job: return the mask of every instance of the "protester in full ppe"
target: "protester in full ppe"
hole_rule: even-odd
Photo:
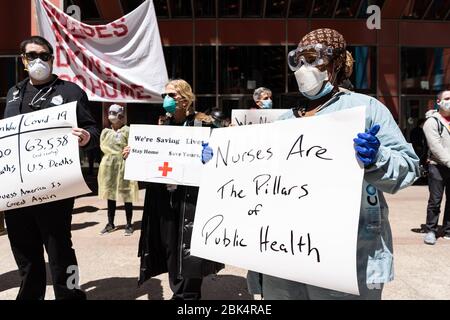
[[[172,300],[199,300],[201,296],[201,288],[204,277],[210,274],[216,274],[224,265],[190,255],[190,243],[199,188],[190,186],[149,183],[146,191],[138,253],[141,259],[139,285],[152,277],[168,272],[170,287],[173,293]],[[159,125],[188,126],[204,126],[205,114],[196,114],[193,104],[195,98],[190,85],[182,79],[176,79],[166,84],[165,91],[162,95],[164,100],[163,104],[166,114],[159,118]],[[130,150],[128,146],[124,151],[124,157],[128,156]]]
[[[406,141],[388,109],[380,102],[373,97],[348,91],[339,91],[339,84],[351,75],[349,65],[353,60],[348,59],[345,40],[341,34],[331,29],[317,29],[304,36],[296,49],[289,53],[288,60],[289,66],[294,72],[301,93],[309,100],[309,104],[289,111],[280,120],[293,118],[326,114],[359,106],[366,106],[365,126],[367,131],[358,134],[354,141],[356,156],[365,170],[363,183],[357,246],[357,273],[360,296],[304,284],[263,274],[263,294],[265,299],[381,299],[383,285],[394,279],[392,237],[388,217],[388,207],[382,192],[394,193],[412,184],[419,175],[419,160],[411,146]],[[212,159],[212,149],[204,148],[203,153],[203,160]]]
[[[108,222],[104,229],[99,234],[104,234],[112,232],[117,229],[114,222],[117,201],[120,200],[125,203],[126,221],[125,236],[130,236],[133,232],[132,224],[133,206],[133,202],[138,202],[138,183],[135,181],[124,180],[125,162],[122,155],[123,148],[128,145],[129,127],[125,125],[124,108],[118,104],[114,104],[109,107],[108,118],[111,124],[111,128],[104,128],[100,137],[100,147],[104,155],[99,166],[98,179],[98,195],[100,199],[107,200],[108,210]]]

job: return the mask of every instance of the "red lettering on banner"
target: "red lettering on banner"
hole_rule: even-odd
[[[104,61],[100,59],[87,50],[79,39],[85,39],[86,37],[99,38],[123,37],[130,33],[128,27],[125,23],[125,17],[108,25],[89,26],[72,19],[54,8],[49,6],[47,2],[42,2],[46,12],[50,20],[50,26],[56,38],[55,52],[56,58],[56,67],[65,69],[59,76],[60,79],[76,83],[86,91],[90,92],[91,96],[97,96],[103,99],[109,99],[113,100],[119,98],[126,100],[132,99],[137,100],[147,100],[152,99],[151,95],[146,94],[144,87],[140,85],[123,83],[119,78],[118,74],[113,71],[109,66],[108,60]]]
[[[107,97],[112,99],[117,98],[118,95],[117,90],[117,83],[112,80],[108,80],[104,82],[104,87],[106,94]],[[108,89],[112,89],[112,93],[110,93]]]
[[[89,79],[91,86],[91,90],[93,93],[93,94],[101,97],[105,97],[105,92],[104,87],[101,81],[95,80],[91,78],[89,78]],[[100,92],[97,91],[100,90]]]
[[[68,68],[70,65],[70,60],[65,49],[59,45],[57,45],[56,48],[56,66],[60,68]],[[63,62],[63,59],[64,57],[66,62]]]
[[[135,95],[133,89],[126,84],[121,84],[120,89],[121,95],[123,98],[132,97],[134,99],[135,99]]]
[[[132,84],[131,87],[136,91],[137,95],[137,99],[141,100],[146,99],[151,99],[152,97],[148,95],[145,95],[143,94],[144,90],[143,86]]]
[[[105,75],[108,77],[113,77],[111,76],[118,77],[118,75],[112,71],[109,67],[106,67],[105,70]]]
[[[94,28],[93,28],[90,26],[85,24],[81,24],[81,28],[84,33],[89,37],[94,37],[96,33]]]
[[[94,57],[93,60],[93,67],[95,67],[95,68],[100,75],[103,74],[101,63],[101,60]],[[93,71],[92,68],[91,71]]]
[[[113,34],[118,37],[120,37],[124,36],[128,34],[128,28],[126,24],[122,23],[115,23],[115,22],[111,24],[114,28],[119,29],[121,29],[121,32],[116,31],[113,31]],[[122,18],[118,21],[122,22],[125,22],[125,18]]]
[[[95,26],[95,28],[97,32],[99,37],[102,38],[108,38],[113,37],[113,35],[109,33],[103,33],[103,31],[107,30],[107,27],[103,25],[101,26]]]

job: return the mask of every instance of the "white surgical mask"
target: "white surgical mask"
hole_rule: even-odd
[[[446,112],[450,112],[450,100],[444,100],[440,102],[440,109],[441,109]]]
[[[38,58],[28,63],[28,71],[31,78],[38,80],[44,80],[49,77],[51,72],[51,68],[48,62],[42,61],[42,60]]]
[[[113,115],[109,115],[108,118],[108,120],[113,124],[115,124],[119,122],[119,121],[118,117]]]
[[[323,85],[324,81],[328,80],[328,71],[321,71],[317,68],[312,66],[304,65],[294,73],[295,75],[299,89],[302,94],[304,93],[308,96],[313,96],[317,95],[320,91]]]

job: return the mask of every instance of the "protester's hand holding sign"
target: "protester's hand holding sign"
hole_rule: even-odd
[[[88,131],[81,128],[73,128],[72,130],[72,134],[78,137],[78,144],[81,148],[82,147],[86,146],[89,142],[91,137],[89,132]]]
[[[354,138],[355,148],[357,155],[358,159],[363,163],[366,168],[375,162],[379,147],[380,147],[380,142],[376,136],[380,129],[380,125],[374,125],[371,129],[364,133],[359,133],[355,139]]]
[[[131,150],[130,146],[127,146],[123,149],[122,153],[123,159],[127,160],[125,159],[127,159],[129,155]]]

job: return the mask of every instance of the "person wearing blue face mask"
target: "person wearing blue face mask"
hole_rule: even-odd
[[[257,106],[251,109],[272,109],[273,105],[272,96],[272,92],[269,88],[261,87],[256,89],[255,90],[253,94],[253,98],[256,105]]]
[[[359,226],[356,251],[359,296],[318,287],[262,274],[262,292],[266,300],[304,300],[308,299],[329,300],[376,300],[381,299],[384,284],[393,280],[393,255],[392,236],[388,216],[388,207],[382,192],[394,193],[411,185],[419,176],[419,159],[411,145],[406,142],[390,111],[380,102],[372,97],[347,90],[342,90],[338,87],[350,76],[353,60],[347,51],[344,37],[333,29],[317,29],[304,36],[296,49],[289,53],[288,58],[289,67],[294,71],[300,93],[310,100],[307,107],[292,109],[278,119],[280,120],[326,114],[360,106],[366,106],[365,123],[365,131],[358,134],[353,140],[356,157],[364,169],[364,177],[362,187]],[[201,160],[205,162],[213,157],[212,148],[205,145]]]
[[[141,259],[140,268],[139,284],[145,283],[149,278],[168,272],[170,287],[173,293],[172,300],[201,300],[201,290],[203,279],[207,275],[216,273],[224,267],[222,264],[192,256],[190,252],[191,237],[199,188],[194,186],[174,185],[168,185],[157,183],[148,183],[146,189],[139,244],[138,255]],[[202,113],[195,112],[194,106],[195,96],[190,85],[185,80],[175,79],[166,84],[165,91],[161,96],[164,100],[163,104],[166,114],[159,118],[159,125],[184,126],[213,126],[212,118]],[[130,149],[128,145],[123,151],[124,159],[128,156]]]

